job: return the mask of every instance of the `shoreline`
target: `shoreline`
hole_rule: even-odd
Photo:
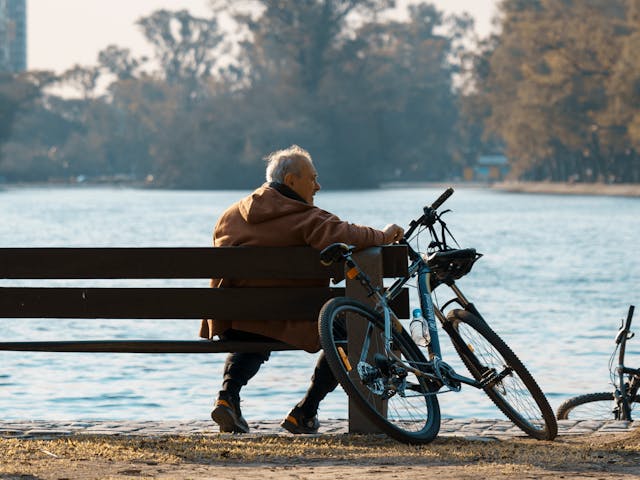
[[[640,197],[640,184],[620,184],[586,183],[550,182],[532,182],[507,181],[494,183],[488,187],[493,190],[514,193],[548,194],[563,195],[616,196],[631,197]]]
[[[628,197],[640,197],[640,183],[633,184],[577,183],[540,181],[542,182],[514,181],[488,182],[443,181],[439,182],[384,182],[379,185],[377,189],[433,188],[444,189],[450,187],[457,189],[486,189],[500,192],[538,194],[565,195],[605,196]],[[176,189],[152,186],[138,182],[95,182],[72,183],[50,182],[41,182],[25,183],[20,182],[16,183],[0,183],[0,192],[23,188],[86,189],[111,188],[146,190],[172,190],[195,191],[187,188]],[[328,189],[325,191],[348,191],[360,189]],[[196,189],[202,191],[219,191],[222,189]],[[251,190],[247,189],[232,189],[240,191]]]
[[[0,420],[0,438],[27,439],[67,437],[77,435],[134,436],[203,436],[220,435],[217,425],[210,420],[68,420],[17,419],[13,420]],[[442,418],[438,437],[487,438],[500,439],[523,437],[527,435],[509,420],[478,418]],[[599,420],[560,420],[558,424],[558,434],[562,436],[591,435],[599,435],[640,432],[640,420],[631,421]],[[252,431],[243,437],[271,435],[281,437],[295,438],[280,426],[280,420],[263,420],[261,421],[248,421]],[[349,421],[346,419],[322,418],[318,437],[352,435],[349,431]]]
[[[441,182],[392,182],[380,184],[380,189],[425,188],[435,188],[444,189],[450,187],[457,189],[486,189],[500,192],[538,194],[565,195],[608,196],[633,197],[640,197],[640,183],[636,184],[577,183],[539,181],[541,182],[516,181],[484,182],[445,181]]]

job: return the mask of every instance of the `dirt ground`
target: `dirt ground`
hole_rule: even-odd
[[[0,479],[115,479],[138,478],[195,479],[288,479],[343,480],[360,479],[435,478],[439,480],[491,478],[640,479],[640,432],[620,435],[564,436],[552,442],[544,442],[521,438],[500,440],[487,438],[473,440],[451,437],[440,437],[429,445],[419,446],[402,445],[385,437],[344,435],[311,437],[218,435],[209,437],[92,437],[79,435],[48,440],[0,439]]]

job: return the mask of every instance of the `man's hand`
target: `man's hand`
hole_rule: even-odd
[[[388,244],[396,242],[402,239],[404,234],[403,228],[395,224],[389,224],[383,229],[384,237],[384,244]]]

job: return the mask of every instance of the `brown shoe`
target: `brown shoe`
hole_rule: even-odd
[[[220,432],[227,433],[248,433],[250,429],[247,422],[242,416],[239,406],[233,405],[233,403],[224,399],[220,398],[216,402],[215,407],[211,413],[211,419],[219,425]]]
[[[314,434],[318,433],[319,423],[317,415],[310,417],[304,417],[301,410],[297,407],[294,407],[285,419],[279,424],[285,429],[294,434]]]

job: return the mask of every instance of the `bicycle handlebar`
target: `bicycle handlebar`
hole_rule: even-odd
[[[433,202],[430,208],[434,210],[438,209],[454,192],[453,188],[449,187]]]
[[[630,305],[628,312],[627,318],[625,324],[625,329],[628,330],[629,330],[631,325],[632,319],[634,313],[635,307],[634,305]]]
[[[632,337],[628,337],[635,307],[634,305],[630,305],[627,316],[626,320],[617,335],[615,341],[616,344],[620,344],[624,340]]]
[[[411,236],[417,227],[421,225],[430,226],[434,224],[437,218],[435,210],[441,206],[454,192],[453,188],[449,187],[433,202],[431,206],[424,206],[424,214],[417,219],[410,222],[409,228],[405,233],[403,240],[406,242]]]

